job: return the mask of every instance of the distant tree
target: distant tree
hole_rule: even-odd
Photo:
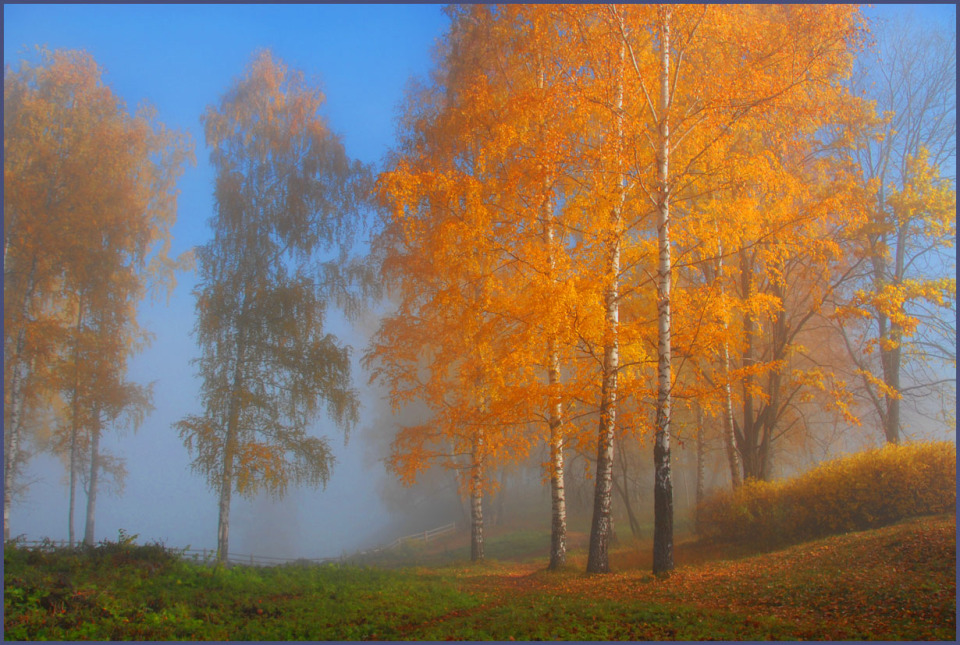
[[[77,329],[80,333],[67,360],[67,386],[73,401],[68,414],[63,415],[63,425],[70,433],[61,433],[61,444],[68,438],[70,451],[61,451],[68,456],[72,498],[76,495],[77,479],[84,483],[87,497],[83,543],[92,546],[95,542],[95,510],[102,473],[112,476],[115,487],[122,488],[126,470],[122,459],[107,454],[100,447],[104,427],[110,425],[131,427],[136,431],[152,408],[152,384],[146,387],[125,380],[127,360],[132,351],[142,346],[133,335],[137,330],[127,314],[133,311],[131,294],[118,293],[117,282],[107,295],[119,308],[94,301],[86,318],[78,317],[87,324]],[[73,507],[71,502],[70,535],[72,541],[74,532]]]
[[[864,268],[847,311],[856,315],[839,318],[866,404],[889,443],[899,443],[904,427],[902,408],[905,401],[918,405],[940,394],[946,402],[947,426],[955,425],[956,367],[956,30],[918,28],[908,23],[877,28],[877,47],[861,58],[853,76],[853,91],[876,103],[878,124],[864,135],[858,156],[864,179],[872,188],[872,216],[860,235]]]
[[[330,300],[352,313],[359,302],[351,277],[359,275],[357,266],[349,263],[348,250],[359,223],[358,208],[368,193],[368,170],[347,158],[343,144],[318,114],[324,96],[267,51],[256,54],[243,77],[235,81],[216,107],[208,107],[202,118],[216,176],[213,239],[196,251],[201,281],[195,292],[197,316],[195,331],[202,353],[198,360],[203,414],[187,416],[174,425],[194,457],[194,466],[219,494],[218,559],[227,560],[230,500],[234,490],[247,497],[263,489],[282,496],[289,483],[326,484],[334,460],[327,439],[308,435],[309,427],[323,407],[337,425],[346,432],[357,420],[358,402],[350,380],[350,349],[323,328]],[[320,252],[336,252],[335,258],[322,260]]]
[[[176,218],[176,181],[185,162],[192,159],[192,146],[182,134],[166,130],[147,107],[132,115],[101,79],[102,71],[85,52],[40,50],[40,65],[23,62],[19,71],[5,70],[4,89],[4,533],[9,536],[9,510],[17,472],[23,462],[24,421],[59,392],[71,402],[57,407],[59,436],[51,445],[62,452],[69,446],[70,492],[69,533],[73,543],[73,512],[79,456],[99,429],[100,412],[111,419],[147,404],[144,391],[124,380],[127,359],[147,337],[136,323],[136,305],[150,290],[172,286],[174,271],[182,263],[168,258],[170,230]],[[89,491],[96,497],[96,476]]]
[[[94,544],[95,507],[100,472],[106,470],[118,474],[124,473],[122,461],[101,459],[100,440],[104,425],[124,419],[134,428],[138,427],[147,412],[152,410],[152,389],[125,380],[127,359],[132,352],[144,345],[131,336],[136,329],[128,315],[133,312],[132,302],[124,302],[130,295],[115,300],[124,307],[119,310],[108,306],[84,293],[78,299],[76,321],[54,372],[58,386],[67,404],[60,407],[51,447],[66,463],[69,485],[68,534],[71,545],[75,538],[75,507],[79,480],[86,475],[87,506],[84,540],[85,544]],[[115,477],[116,483],[122,484],[122,477]]]

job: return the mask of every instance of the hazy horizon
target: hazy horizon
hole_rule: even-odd
[[[4,5],[4,59],[7,66],[17,69],[24,53],[39,44],[54,49],[84,49],[105,69],[104,80],[132,109],[145,100],[157,108],[157,118],[168,127],[192,133],[198,165],[187,168],[179,184],[178,221],[172,232],[172,256],[204,243],[210,234],[206,221],[213,213],[213,175],[199,119],[204,107],[217,101],[259,48],[269,48],[288,65],[318,79],[327,99],[322,112],[332,130],[342,135],[348,156],[377,165],[394,143],[394,121],[408,78],[425,76],[432,67],[432,49],[449,24],[440,5],[23,5]],[[138,432],[106,430],[102,449],[125,459],[128,475],[121,495],[105,489],[98,500],[95,540],[116,540],[121,529],[141,542],[161,541],[172,547],[217,548],[217,496],[190,466],[191,458],[172,424],[187,414],[200,413],[197,376],[191,361],[200,354],[193,336],[195,274],[181,273],[170,299],[141,303],[138,322],[156,336],[151,346],[131,360],[128,379],[139,384],[154,383],[153,410]],[[381,416],[388,407],[359,363],[373,323],[351,327],[339,316],[331,316],[330,330],[353,348],[353,380],[361,402],[360,421],[345,443],[341,432],[321,416],[314,431],[329,438],[336,461],[326,489],[291,488],[281,501],[262,494],[250,501],[235,495],[231,511],[231,553],[313,558],[333,557],[392,540],[404,526],[404,517],[392,514],[381,489],[400,486],[377,458],[387,442],[370,441],[371,436],[392,431]],[[68,501],[64,467],[56,456],[35,455],[24,470],[23,480],[31,485],[11,510],[11,537],[66,539]],[[920,20],[942,21],[955,5],[876,5],[869,13],[895,19],[910,11]],[[435,517],[424,511],[418,531],[460,519],[446,496]]]

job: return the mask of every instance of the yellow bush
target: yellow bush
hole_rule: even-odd
[[[912,516],[956,512],[956,445],[950,442],[908,444],[900,446],[889,445],[829,461],[794,479],[771,482],[747,481],[738,491],[718,493],[700,506],[700,533],[705,539],[771,546],[833,534],[882,526]]]

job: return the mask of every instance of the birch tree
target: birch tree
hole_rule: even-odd
[[[348,254],[352,237],[359,225],[358,210],[369,190],[367,169],[348,159],[342,143],[318,114],[324,96],[307,83],[302,72],[290,69],[266,50],[256,54],[242,77],[236,80],[216,106],[209,106],[202,118],[216,176],[212,240],[196,250],[201,282],[195,291],[197,315],[195,333],[202,352],[196,362],[199,367],[203,413],[186,417],[174,425],[194,457],[193,464],[218,494],[218,560],[228,559],[230,507],[233,491],[249,497],[262,489],[283,496],[289,484],[325,485],[334,459],[327,438],[310,435],[309,430],[322,411],[346,433],[358,417],[358,401],[350,379],[350,349],[323,328],[331,302],[354,312],[358,296]]]
[[[491,234],[490,184],[484,183],[476,138],[458,131],[441,93],[447,69],[437,70],[442,84],[411,89],[400,149],[392,168],[380,176],[378,183],[387,218],[376,242],[388,288],[398,301],[398,311],[384,318],[364,359],[373,379],[385,384],[394,410],[419,400],[432,411],[429,423],[398,427],[388,465],[404,484],[410,484],[433,463],[458,472],[461,492],[470,500],[471,560],[483,560],[483,496],[496,486],[490,476],[502,462],[520,458],[528,451],[521,432],[526,404],[510,396],[507,375],[513,373],[514,326],[495,315],[505,285],[494,274],[498,258]]]
[[[499,232],[489,232],[505,267],[511,268],[509,296],[499,301],[497,315],[515,323],[513,342],[523,352],[529,369],[513,377],[521,382],[533,413],[532,428],[544,426],[550,459],[545,465],[551,488],[551,531],[550,568],[557,569],[565,563],[566,504],[563,485],[565,438],[564,418],[572,384],[562,375],[571,360],[575,339],[570,311],[577,306],[576,293],[571,287],[576,274],[569,247],[576,227],[570,211],[560,205],[570,197],[573,182],[570,176],[576,153],[569,136],[583,114],[578,104],[569,100],[571,66],[576,63],[566,50],[566,25],[558,19],[555,8],[538,6],[510,6],[496,7],[477,6],[457,14],[458,27],[473,32],[472,47],[493,53],[483,60],[461,49],[463,82],[468,82],[469,91],[458,91],[457,114],[465,120],[460,128],[482,134],[489,182],[495,186],[495,200],[504,222]]]
[[[899,443],[905,434],[904,401],[922,416],[922,407],[943,396],[946,426],[953,426],[955,413],[956,319],[956,31],[941,28],[927,29],[908,21],[903,24],[878,26],[876,47],[861,57],[851,84],[854,92],[875,102],[879,122],[864,134],[857,156],[865,181],[871,188],[872,217],[860,233],[864,269],[846,310],[839,320],[849,353],[856,366],[855,378],[861,382],[864,402],[888,443]]]
[[[656,283],[658,310],[658,388],[654,447],[655,485],[654,573],[665,573],[672,569],[672,488],[670,478],[670,405],[674,378],[671,348],[674,273],[670,248],[684,236],[683,222],[671,221],[679,201],[708,188],[713,169],[706,165],[710,153],[725,148],[740,123],[761,124],[778,109],[797,110],[807,115],[819,97],[812,87],[834,88],[859,34],[856,8],[832,7],[813,15],[807,7],[733,6],[714,7],[686,5],[679,7],[658,6],[653,14],[642,8],[612,7],[608,10],[611,25],[627,49],[628,69],[640,97],[627,117],[627,131],[636,133],[638,144],[651,148],[656,163],[632,167],[630,173],[656,210],[658,243]]]
[[[148,336],[136,323],[136,306],[145,296],[172,287],[174,272],[183,262],[169,258],[170,230],[176,218],[176,181],[185,163],[192,159],[192,145],[184,135],[166,129],[147,105],[132,115],[102,79],[102,71],[86,52],[39,50],[40,64],[23,63],[19,71],[5,70],[4,205],[5,488],[4,531],[9,536],[10,493],[14,490],[16,473],[23,461],[24,421],[33,409],[61,393],[70,404],[58,407],[60,436],[53,447],[67,453],[70,482],[69,537],[74,540],[73,518],[78,464],[95,426],[93,410],[120,411],[128,404],[117,394],[133,386],[125,381],[126,362]]]
[[[567,387],[561,380],[561,364],[570,357],[574,341],[567,315],[572,293],[568,286],[572,266],[565,249],[569,236],[560,206],[569,154],[564,143],[570,110],[561,79],[567,68],[551,8],[477,6],[451,9],[453,24],[442,62],[428,91],[410,96],[407,108],[410,116],[393,169],[381,176],[382,194],[391,211],[383,241],[388,254],[385,264],[402,295],[403,309],[416,320],[416,327],[430,330],[419,343],[464,370],[483,364],[477,356],[484,347],[491,354],[474,381],[464,382],[430,360],[417,366],[414,356],[402,357],[409,369],[400,379],[397,369],[405,336],[421,333],[396,316],[385,319],[374,354],[380,375],[391,373],[393,399],[409,396],[401,381],[435,406],[436,424],[449,429],[440,432],[456,445],[467,427],[477,440],[481,434],[487,468],[493,471],[504,461],[522,458],[541,427],[551,454],[545,467],[551,483],[551,568],[562,566],[565,556],[565,501],[563,487],[563,404]],[[422,458],[402,460],[408,466],[423,463],[423,456],[443,460],[442,441],[430,452],[414,439],[424,428],[400,428],[397,445]],[[485,428],[461,420],[459,433],[447,420],[454,401],[473,402],[475,417],[487,419]],[[457,344],[468,329],[478,329],[469,349]],[[460,328],[449,340],[443,331],[453,315]],[[516,431],[529,424],[528,438]],[[413,368],[429,370],[424,380]],[[443,388],[455,388],[440,401]]]
[[[729,254],[731,231],[748,224],[734,217],[709,223],[724,228],[722,250],[705,250],[696,199],[731,188],[722,182],[750,184],[752,165],[773,150],[738,152],[736,142],[754,132],[770,133],[775,146],[791,139],[789,118],[819,123],[859,38],[858,18],[854,8],[653,6],[499,7],[454,8],[454,29],[431,86],[408,103],[408,131],[392,170],[380,178],[391,212],[384,242],[408,290],[399,311],[385,326],[378,352],[396,345],[390,375],[395,400],[430,391],[441,410],[444,387],[460,388],[450,396],[474,409],[471,419],[488,418],[487,430],[515,423],[502,401],[543,404],[552,447],[557,439],[597,453],[588,571],[607,572],[615,431],[623,411],[630,410],[634,439],[644,427],[640,401],[651,403],[657,477],[654,571],[662,573],[672,569],[671,400],[678,386],[674,342],[689,356],[711,354],[694,332],[677,331],[679,320],[695,325],[704,318],[703,299],[680,292],[674,252],[696,256],[727,272],[716,253]],[[501,328],[473,339],[493,353],[492,370],[477,382],[420,380],[424,368],[410,338],[437,338],[452,315],[464,329],[479,329],[492,318]],[[579,413],[599,415],[595,439],[556,432],[574,401]],[[488,458],[507,435],[484,432]],[[579,362],[566,344],[575,336]],[[727,336],[711,322],[711,338]],[[728,444],[733,446],[733,420],[729,414]],[[513,454],[529,443],[517,438]],[[417,337],[415,326],[435,331]]]

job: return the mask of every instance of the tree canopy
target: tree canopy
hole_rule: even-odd
[[[228,556],[229,510],[232,491],[249,496],[262,489],[281,496],[290,483],[326,484],[334,460],[326,437],[310,434],[313,423],[323,411],[346,432],[357,420],[358,400],[350,379],[350,349],[324,328],[330,301],[341,301],[351,236],[359,227],[358,209],[366,193],[366,168],[348,158],[342,143],[318,114],[324,95],[308,84],[302,72],[290,69],[266,50],[255,55],[244,75],[235,81],[216,106],[209,106],[202,119],[216,177],[212,240],[196,250],[200,281],[196,291],[196,336],[202,352],[197,362],[201,383],[202,414],[187,416],[175,424],[189,450],[195,454],[194,466],[219,494],[218,554],[222,560]]]

